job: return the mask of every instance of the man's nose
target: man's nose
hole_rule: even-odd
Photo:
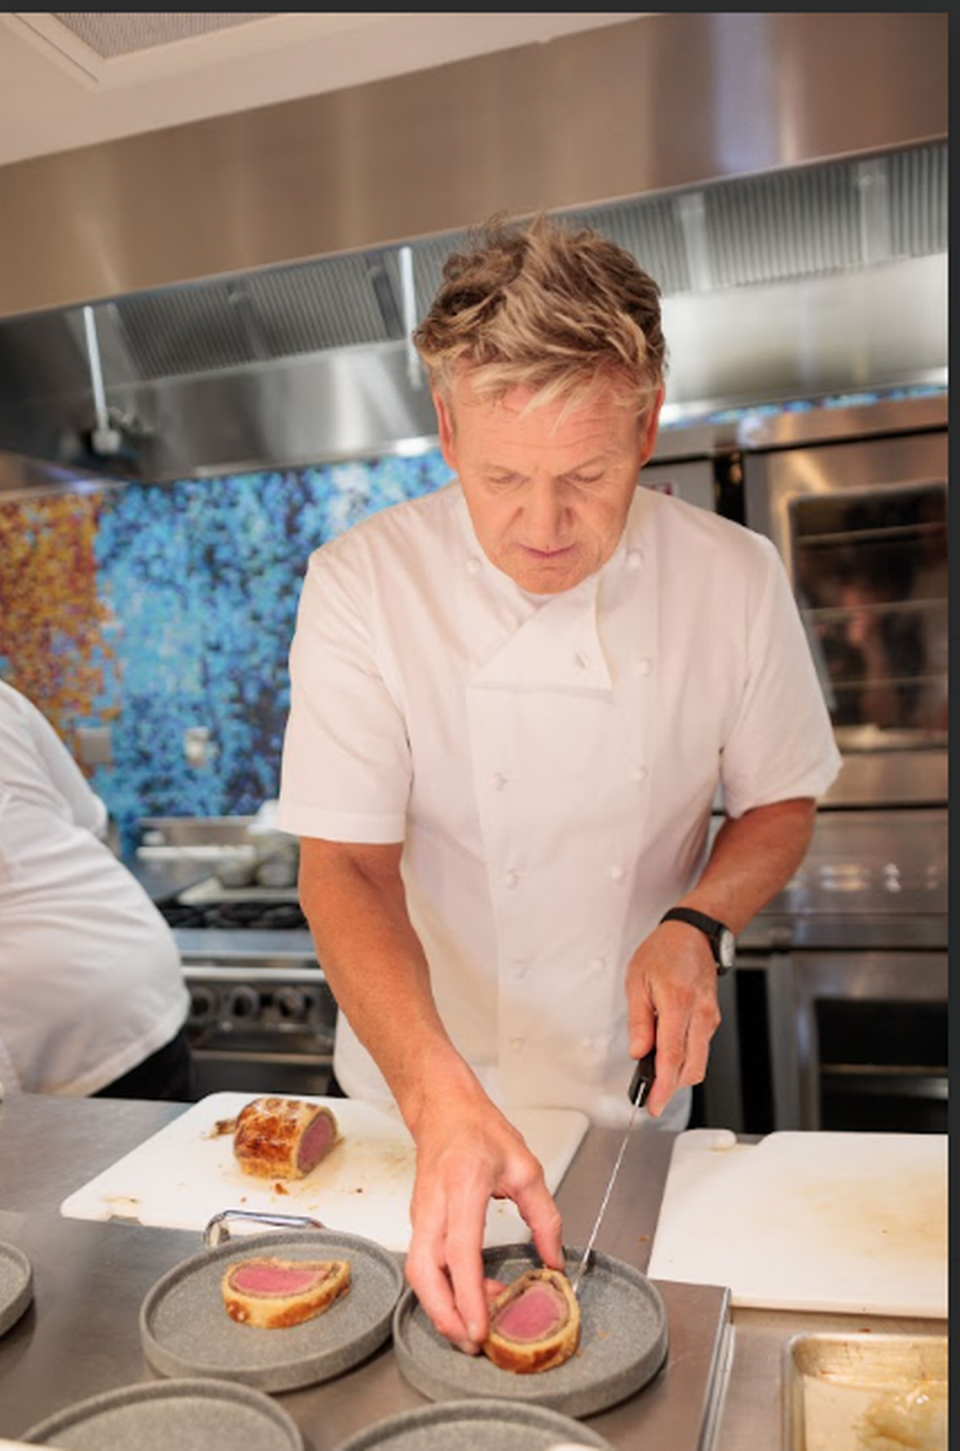
[[[527,542],[531,548],[547,550],[556,546],[560,540],[564,510],[559,489],[554,481],[532,479],[524,503]]]

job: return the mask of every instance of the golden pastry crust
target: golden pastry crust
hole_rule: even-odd
[[[244,1172],[257,1177],[280,1179],[297,1179],[305,1177],[338,1141],[339,1131],[335,1116],[326,1106],[281,1097],[261,1097],[247,1104],[237,1117],[233,1135],[234,1156]],[[307,1134],[318,1141],[321,1152],[304,1156],[304,1141]]]
[[[235,1322],[256,1328],[281,1329],[295,1326],[319,1315],[349,1289],[351,1277],[349,1262],[288,1260],[274,1257],[258,1257],[232,1263],[221,1279],[221,1292],[227,1313]],[[235,1282],[252,1271],[265,1272],[279,1287],[270,1291],[242,1289]],[[299,1279],[309,1275],[311,1281],[307,1287],[283,1293],[282,1278],[288,1274]]]
[[[486,1356],[500,1368],[519,1374],[537,1373],[553,1369],[568,1360],[578,1350],[580,1335],[580,1309],[569,1281],[564,1273],[546,1268],[528,1270],[499,1293],[490,1306],[490,1330],[481,1348]],[[544,1282],[552,1288],[559,1313],[558,1321],[553,1329],[542,1338],[531,1340],[513,1338],[497,1328],[497,1322],[502,1312],[537,1282]]]

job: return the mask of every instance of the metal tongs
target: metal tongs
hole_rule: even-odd
[[[590,1257],[629,1142],[638,1111],[645,1103],[655,1077],[655,1051],[652,1050],[637,1062],[628,1091],[628,1098],[633,1107],[596,1219],[585,1249],[578,1264],[572,1283],[573,1295],[578,1295],[581,1280],[587,1268]]]

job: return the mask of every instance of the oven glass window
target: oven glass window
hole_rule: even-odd
[[[921,738],[938,745],[945,741],[947,725],[947,485],[938,483],[796,498],[790,503],[794,577],[798,598],[838,738],[845,750],[916,745]]]

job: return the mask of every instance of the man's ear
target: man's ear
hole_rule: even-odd
[[[647,463],[654,450],[657,438],[660,414],[665,395],[665,388],[661,385],[648,411],[644,424],[644,436],[642,451],[641,467]]]
[[[455,440],[455,433],[452,414],[449,403],[438,390],[434,389],[432,395],[437,417],[441,451],[445,462],[452,470],[457,471]]]

